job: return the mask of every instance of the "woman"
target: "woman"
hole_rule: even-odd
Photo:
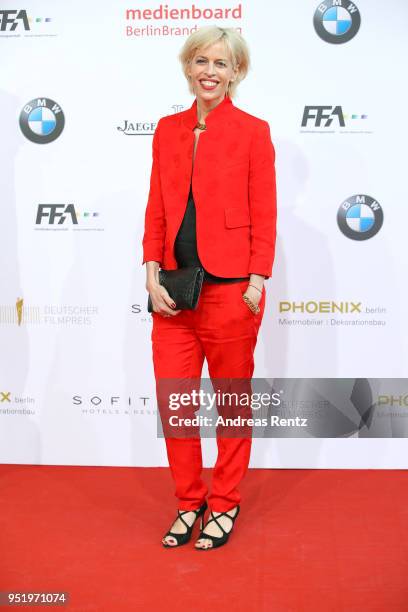
[[[249,54],[244,38],[233,29],[208,26],[195,31],[186,41],[179,56],[194,102],[189,109],[160,119],[153,138],[153,160],[143,242],[143,261],[147,269],[146,287],[153,304],[152,350],[156,384],[165,379],[200,380],[204,358],[206,358],[211,379],[251,379],[254,368],[253,355],[265,306],[264,280],[271,276],[275,250],[276,220],[275,156],[268,123],[237,108],[232,102],[238,83],[245,78],[249,67]],[[200,437],[165,437],[167,454],[178,500],[178,516],[161,542],[166,548],[189,542],[195,520],[201,516],[201,531],[195,547],[204,551],[227,542],[240,508],[239,484],[246,472],[250,457],[251,437],[223,437],[217,427],[218,456],[213,472],[211,493],[206,501],[208,489],[201,477],[202,461]],[[178,310],[164,287],[159,284],[158,269],[172,270],[191,265],[201,265],[206,273],[196,310]],[[209,519],[203,529],[205,509],[210,509]]]

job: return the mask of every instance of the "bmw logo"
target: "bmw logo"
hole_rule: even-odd
[[[19,122],[21,130],[26,138],[34,143],[45,144],[53,141],[58,138],[63,130],[65,122],[64,114],[60,106],[53,100],[46,98],[38,98],[32,100],[25,105],[20,114]]]
[[[383,212],[379,203],[374,199],[367,195],[360,194],[351,196],[340,205],[337,215],[337,219],[338,225],[343,234],[349,238],[362,241],[373,237],[381,229],[383,222]]]
[[[354,3],[349,1],[343,4],[342,0],[325,0],[320,3],[315,12],[313,21],[316,32],[320,38],[329,43],[338,44],[347,42],[353,38],[357,33],[359,29],[361,21],[360,12]]]

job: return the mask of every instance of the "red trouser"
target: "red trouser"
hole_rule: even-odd
[[[255,315],[241,297],[248,285],[248,280],[225,284],[211,284],[204,281],[196,310],[184,310],[175,316],[165,317],[153,311],[152,347],[154,371],[157,385],[161,378],[200,378],[205,356],[210,378],[252,378],[254,367],[254,351],[265,306],[265,287],[259,304],[260,312]],[[239,504],[241,498],[237,487],[247,471],[251,448],[252,437],[221,437],[217,427],[217,439],[218,455],[212,478],[212,491],[208,498],[209,508],[216,512],[225,512]],[[179,501],[178,508],[182,510],[198,509],[204,502],[208,489],[201,477],[202,463],[201,441],[199,436],[194,438],[165,437],[169,465],[176,487],[175,495]]]

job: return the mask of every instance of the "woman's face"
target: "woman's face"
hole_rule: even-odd
[[[225,97],[229,82],[235,80],[238,70],[233,68],[232,59],[224,44],[220,41],[210,46],[197,50],[191,61],[188,72],[194,92],[198,100],[202,100],[206,102],[215,102],[220,101]]]

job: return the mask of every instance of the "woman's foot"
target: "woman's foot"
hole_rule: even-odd
[[[207,508],[207,502],[205,501],[198,509],[189,511],[190,510],[178,510],[178,516],[169,530],[162,539],[163,546],[168,547],[176,547],[187,543],[190,539],[195,521],[201,517],[201,528],[203,525],[204,514]]]
[[[177,518],[171,527],[169,531],[178,534],[183,534],[187,532],[186,525],[182,522],[180,518]],[[185,514],[183,514],[183,518],[187,524],[191,527],[197,517],[195,512],[192,511]],[[169,534],[162,539],[162,543],[165,543],[171,546],[177,546],[178,544],[177,539]]]
[[[227,517],[235,517],[239,510],[239,506],[236,506],[226,513],[228,514],[213,511],[210,516],[214,516],[225,531],[225,532],[229,533],[233,527],[234,521]],[[220,527],[218,526],[216,521],[210,520],[200,534],[207,534],[219,538],[225,535]],[[195,547],[202,549],[211,548],[213,545],[213,541],[209,538],[202,537],[196,541]]]

